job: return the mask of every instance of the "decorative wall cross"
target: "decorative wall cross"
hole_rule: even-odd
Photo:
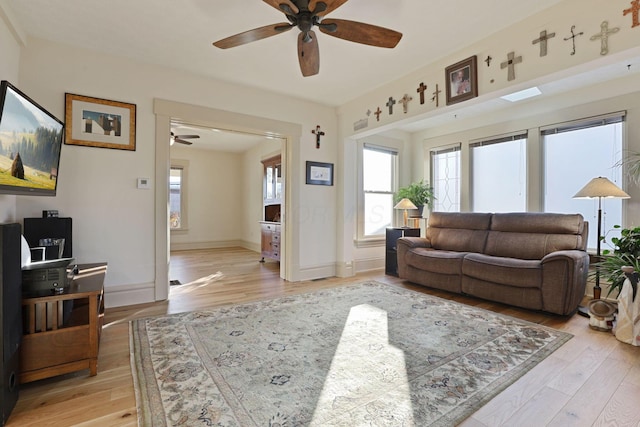
[[[501,69],[508,68],[508,81],[515,80],[515,64],[522,63],[522,56],[515,57],[515,53],[513,51],[508,54],[507,61],[501,63]]]
[[[374,114],[376,117],[377,121],[381,120],[380,119],[380,116],[382,112],[383,111],[379,108],[381,107],[377,107],[377,109],[374,113]]]
[[[574,34],[575,26],[576,25],[572,25],[571,30],[570,30],[572,35],[569,37],[565,37],[564,40],[566,41],[571,40],[572,42],[573,49],[572,50],[571,55],[575,55],[576,51],[575,38],[584,34],[583,32],[575,33]]]
[[[601,43],[601,49],[600,54],[605,56],[608,52],[608,39],[610,35],[617,33],[621,29],[617,27],[610,29],[608,27],[608,21],[603,21],[601,24],[601,32],[594,35],[590,37],[590,40],[593,41],[600,39]]]
[[[389,111],[389,115],[392,115],[393,113],[393,105],[397,103],[396,102],[393,98],[394,97],[389,97],[389,99],[387,103],[385,105],[388,107]]]
[[[540,32],[540,37],[532,41],[532,44],[540,44],[540,57],[546,56],[547,54],[547,41],[552,38],[556,36],[555,32],[551,33],[548,34],[546,30],[544,30]]]
[[[637,26],[640,25],[639,18],[640,4],[640,0],[633,0],[631,3],[631,8],[630,8],[623,10],[623,16],[625,16],[630,13],[632,14],[632,28]]]
[[[433,98],[432,96],[431,101],[436,103],[436,107],[440,106],[439,105],[439,95],[442,91],[439,88],[437,83],[436,85],[436,89],[433,93]]]
[[[405,94],[399,101],[403,106],[403,112],[406,114],[408,111],[408,104],[413,98],[407,94]]]
[[[424,93],[427,88],[427,87],[422,81],[417,89],[417,93],[421,94],[420,95],[420,102],[421,106],[423,103],[424,105],[425,99]]]
[[[491,62],[493,58],[489,55],[488,55],[486,59],[484,61],[487,65],[487,67],[489,67]]]
[[[316,148],[319,149],[320,147],[320,138],[325,135],[325,132],[321,131],[320,129],[320,125],[317,125],[315,130],[312,130],[311,132],[316,135]]]

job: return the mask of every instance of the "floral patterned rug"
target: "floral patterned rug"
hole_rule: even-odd
[[[463,420],[571,338],[569,334],[476,308],[378,282],[368,282],[305,294],[196,312],[136,320],[130,323],[131,360],[137,399],[139,425],[156,427],[172,425],[191,426],[452,426]]]

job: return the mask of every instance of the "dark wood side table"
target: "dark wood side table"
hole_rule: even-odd
[[[20,384],[89,368],[91,377],[97,374],[97,366],[98,350],[104,314],[104,292],[103,288],[107,267],[107,263],[78,264],[78,271],[69,285],[60,293],[55,293],[51,290],[44,290],[23,294],[23,324],[24,332],[20,352]]]
[[[420,237],[420,228],[399,227],[397,228],[390,227],[386,229],[386,235],[385,268],[385,274],[398,276],[397,257],[397,240],[401,237]]]

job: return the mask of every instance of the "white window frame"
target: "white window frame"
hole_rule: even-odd
[[[439,195],[437,191],[438,185],[435,174],[436,172],[435,161],[435,157],[442,154],[446,154],[454,152],[457,153],[458,167],[458,175],[455,179],[457,180],[457,186],[454,197],[457,196],[457,200],[453,201],[453,206],[457,206],[457,210],[452,210],[448,212],[461,212],[461,204],[462,168],[461,143],[457,143],[452,145],[434,148],[430,150],[430,174],[431,178],[430,181],[434,191],[434,200],[432,203],[432,207],[434,211],[443,211],[437,207],[439,207],[442,200],[443,195]]]
[[[179,169],[182,171],[181,175],[180,198],[180,227],[174,228],[169,227],[171,232],[183,232],[188,231],[188,178],[189,160],[171,159],[171,164],[170,169]],[[170,202],[170,193],[169,195],[168,199]],[[170,188],[167,189],[170,192]]]
[[[362,143],[358,143],[358,163],[359,167],[358,180],[358,211],[356,245],[358,247],[367,247],[384,245],[386,234],[382,233],[378,235],[370,236],[365,236],[365,209],[364,173],[363,154],[365,149],[376,150],[395,155],[395,160],[392,166],[392,181],[390,194],[396,194],[398,187],[398,178],[399,152],[397,148],[380,144]],[[392,211],[392,217],[394,216]]]

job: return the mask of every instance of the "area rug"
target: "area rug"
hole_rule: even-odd
[[[368,282],[305,294],[196,312],[136,320],[130,323],[131,362],[136,392],[139,425],[156,427],[169,425],[200,426],[452,426],[467,417],[571,338],[569,334],[491,312],[377,282]]]

